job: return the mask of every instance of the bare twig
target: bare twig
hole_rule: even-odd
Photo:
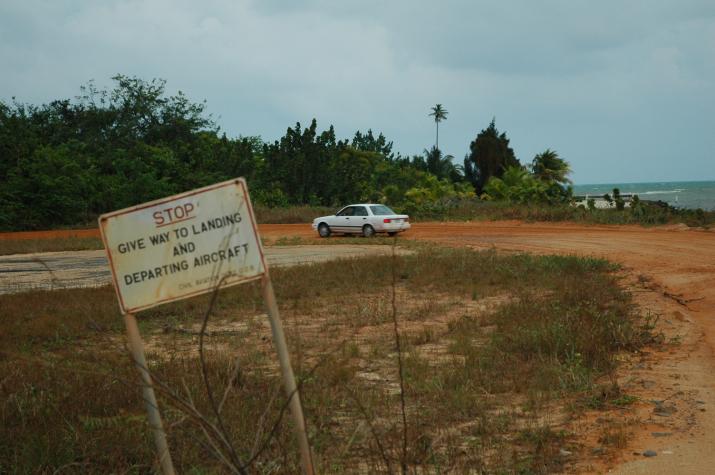
[[[152,377],[156,389],[160,390],[177,408],[193,419],[202,430],[211,444],[214,445],[210,440],[214,439],[220,443],[229,454],[234,450],[229,440],[224,436],[224,432],[205,417],[195,406],[192,399],[183,399],[163,381],[155,376]],[[245,474],[232,462],[226,465],[235,472]],[[218,457],[222,460],[225,457]]]
[[[89,465],[87,462],[73,462],[66,464],[59,467],[53,472],[53,475],[58,475],[61,473],[66,469],[79,466],[82,467]]]
[[[276,398],[280,393],[282,385],[278,384],[265,408],[258,421],[256,435],[251,453],[251,457],[257,453],[258,453],[260,440],[263,434],[263,426],[270,410]]]
[[[174,391],[157,375],[149,369],[141,365],[130,357],[132,363],[146,370],[151,376],[155,389],[160,392],[178,409],[187,417],[196,422],[199,427],[203,430],[209,440],[216,440],[228,450],[228,442],[223,438],[219,429],[213,424],[202,414],[198,410],[191,399],[184,399],[179,394]],[[101,375],[106,376],[111,370],[105,372],[74,367],[70,369],[60,366],[56,367],[52,365],[53,370],[65,370],[69,372],[93,375]],[[144,387],[144,382],[136,383],[134,379],[126,379],[114,373],[111,373],[114,379],[130,387]],[[49,363],[41,358],[35,358],[21,357],[22,360],[34,362],[45,365]],[[232,464],[226,465],[235,472],[240,473]]]
[[[401,345],[397,316],[396,295],[396,255],[395,251],[396,245],[396,237],[394,237],[392,247],[392,280],[391,284],[392,292],[392,297],[391,301],[392,307],[392,316],[396,349],[397,353],[400,390],[400,401],[403,431],[402,438],[401,469],[403,474],[407,474],[407,428],[406,407],[405,396],[404,373]]]
[[[195,422],[204,433],[211,445],[215,447],[213,440],[217,441],[229,453],[233,448],[229,440],[225,437],[223,432],[204,416],[196,407],[187,388],[187,399],[183,399],[178,392],[171,389],[167,383],[149,368],[145,366],[133,358],[130,352],[126,352],[130,355],[130,360],[133,364],[149,374],[156,390],[161,392],[166,397],[172,405],[183,413],[185,417],[168,427],[172,427],[181,423],[187,418]],[[136,383],[114,375],[115,378],[127,385],[132,386],[136,385]],[[90,371],[73,368],[72,372],[81,372],[91,374],[104,374],[100,372]],[[227,466],[233,473],[241,473],[236,467],[234,463],[228,463]],[[189,434],[194,439],[211,451],[204,443]],[[219,453],[216,457],[222,461],[226,459]],[[141,382],[138,386],[143,387],[145,383]],[[108,342],[113,343],[113,341],[107,338]],[[152,407],[157,408],[152,403]]]
[[[184,414],[191,416],[198,424],[200,427],[208,429],[214,434],[214,438],[222,443],[222,444],[229,452],[232,448],[230,443],[224,436],[220,429],[210,422],[195,406],[192,399],[183,399],[178,393],[173,390],[160,378],[146,367],[146,371],[150,373],[154,386],[173,402],[176,407],[184,412]],[[141,387],[145,383],[140,383]],[[133,363],[140,366],[137,362]]]
[[[118,472],[122,474],[122,475],[130,473],[135,473],[140,471],[139,469],[145,468],[150,470],[152,468],[150,465],[142,464],[133,464],[128,467],[122,472]]]
[[[295,389],[290,393],[283,404],[275,421],[268,435],[261,446],[258,449],[250,458],[242,468],[245,469],[255,462],[261,454],[268,446],[270,442],[276,435],[281,422],[284,415],[288,409],[293,395],[299,391],[302,386],[302,381],[297,384]]]
[[[353,399],[369,428],[372,436],[377,446],[388,473],[393,473],[390,461],[376,428],[375,427],[372,422],[372,418],[358,397],[348,388],[348,395]]]
[[[346,444],[344,448],[341,452],[341,455],[345,455],[349,450],[358,434],[363,428],[365,421],[361,421],[356,427],[355,431],[353,433]]]
[[[241,473],[223,454],[213,441],[205,427],[203,425],[199,425],[210,446],[210,449],[218,459],[222,461],[227,467],[231,468],[234,473]],[[182,377],[182,383],[184,387],[188,400],[191,406],[195,409],[196,407],[194,403],[188,386]]]
[[[50,275],[51,282],[50,285],[50,290],[54,289],[55,284],[58,280],[51,268],[50,268],[48,264],[38,257],[35,256],[31,256],[31,260],[41,265]]]
[[[250,459],[246,463],[242,468],[249,468],[250,466],[268,446],[269,442],[274,438],[285,412],[288,410],[292,397],[301,390],[305,380],[312,376],[322,364],[326,361],[328,357],[342,348],[346,342],[346,340],[344,340],[333,349],[327,352],[320,359],[309,371],[306,378],[303,378],[297,382],[296,387],[288,396],[282,405],[278,415],[268,435],[258,450],[253,453]]]
[[[229,435],[225,427],[221,416],[219,407],[214,396],[212,387],[209,381],[204,350],[204,337],[209,318],[212,312],[220,289],[226,277],[224,275],[217,283],[211,295],[211,298],[203,319],[199,337],[199,355],[201,371],[208,399],[212,410],[216,418],[217,425],[223,437],[226,441],[229,454],[232,462],[239,470],[240,474],[245,474],[244,466],[239,457],[232,443]]]
[[[239,378],[240,372],[240,366],[236,358],[236,366],[234,371],[225,388],[223,397],[219,404],[218,408],[218,412],[220,413],[226,401],[235,382]]]

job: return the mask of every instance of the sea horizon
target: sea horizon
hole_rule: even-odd
[[[662,180],[652,181],[634,181],[612,182],[576,183],[573,184],[574,187],[579,186],[579,187],[588,186],[596,186],[614,184],[636,184],[640,185],[651,184],[657,184],[680,183],[708,183],[715,182],[715,178],[711,179],[703,180],[674,180],[666,181]]]
[[[701,209],[710,211],[715,210],[715,180],[696,180],[692,181],[666,181],[644,182],[624,182],[581,184],[573,186],[575,195],[590,195],[595,197],[602,196],[606,193],[611,194],[614,188],[618,188],[621,194],[637,194],[641,199],[655,201],[663,201],[674,207],[690,209]]]

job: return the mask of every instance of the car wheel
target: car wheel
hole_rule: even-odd
[[[395,232],[388,232],[388,235],[391,237],[393,237],[397,235],[399,233]]]
[[[375,235],[375,231],[373,227],[370,225],[364,225],[362,229],[362,233],[364,237],[371,237]]]
[[[325,238],[329,237],[331,235],[331,231],[328,225],[324,223],[321,223],[318,228],[318,230],[320,237]]]

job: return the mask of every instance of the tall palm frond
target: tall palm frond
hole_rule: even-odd
[[[571,183],[571,180],[567,177],[571,172],[570,165],[553,150],[548,149],[542,153],[536,155],[532,162],[531,167],[533,175],[544,182],[557,183],[562,185]]]

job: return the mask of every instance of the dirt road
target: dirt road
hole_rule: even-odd
[[[679,326],[675,331],[682,342],[675,353],[656,355],[649,361],[637,363],[621,377],[623,387],[630,382],[642,383],[640,388],[627,388],[634,392],[641,388],[645,400],[639,412],[639,419],[644,423],[630,441],[628,453],[622,455],[624,463],[616,467],[615,473],[637,474],[712,473],[715,459],[715,358],[715,233],[684,229],[680,227],[646,229],[641,227],[586,226],[567,224],[525,224],[515,223],[451,224],[427,224],[415,226],[412,238],[436,240],[445,244],[541,253],[564,253],[604,257],[624,265],[637,281],[648,282],[648,286],[659,291],[657,295],[645,296],[637,295],[637,301],[663,317],[663,323],[674,321]],[[668,398],[676,412],[656,411],[658,405],[651,405],[651,401],[664,401]],[[653,457],[640,456],[645,450],[653,450],[657,455]]]
[[[625,449],[617,450],[610,448],[604,464],[598,461],[584,467],[586,471],[601,471],[613,469],[614,473],[637,474],[713,473],[715,456],[715,232],[688,229],[684,226],[645,228],[637,226],[590,226],[564,223],[475,222],[471,223],[414,223],[412,229],[399,238],[435,241],[446,245],[539,253],[575,254],[606,258],[624,265],[624,282],[632,288],[635,300],[644,310],[660,317],[658,329],[668,337],[667,351],[654,351],[625,362],[619,375],[618,384],[627,392],[640,398],[634,409],[638,421],[628,426],[634,432]],[[261,225],[260,234],[269,241],[293,236],[320,241],[308,225]],[[4,235],[6,239],[36,238],[41,236],[31,235]],[[653,450],[656,455],[648,458],[642,455],[645,450]],[[597,434],[591,439],[592,444],[599,444]]]
[[[621,416],[638,418],[630,427],[633,431],[626,449],[584,467],[586,471],[632,474],[711,474],[715,466],[715,232],[676,226],[645,228],[638,226],[588,226],[565,223],[480,222],[476,223],[418,223],[400,238],[436,241],[445,245],[539,253],[573,254],[608,258],[623,265],[626,284],[633,288],[635,300],[644,310],[660,317],[658,329],[672,342],[668,350],[646,354],[623,365],[618,381],[624,392],[640,397],[631,414]],[[309,239],[317,239],[306,225],[268,225],[260,230],[265,237],[298,236]],[[651,449],[656,455],[648,458],[642,454]],[[599,445],[597,432],[591,442]]]
[[[604,257],[622,264],[634,283],[643,283],[634,295],[641,306],[661,316],[662,329],[680,342],[669,353],[655,354],[625,368],[619,379],[621,386],[641,397],[641,404],[637,411],[641,424],[628,445],[628,451],[620,456],[621,464],[615,468],[614,473],[636,474],[713,473],[715,465],[715,326],[715,232],[691,230],[681,226],[646,228],[631,226],[586,226],[570,224],[527,224],[515,222],[484,223],[424,224],[415,226],[409,237],[439,241],[446,244],[540,253],[563,253]],[[646,450],[653,450],[657,455],[651,458],[641,455]],[[650,289],[654,292],[639,292]]]

